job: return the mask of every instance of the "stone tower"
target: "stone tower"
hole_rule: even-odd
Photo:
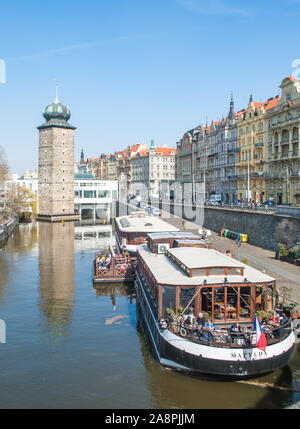
[[[38,207],[38,219],[50,221],[75,220],[79,216],[74,214],[74,133],[76,128],[67,123],[71,116],[69,109],[61,104],[56,96],[54,103],[46,107],[42,113],[47,122],[38,127],[39,133],[39,185],[38,192],[39,196]]]

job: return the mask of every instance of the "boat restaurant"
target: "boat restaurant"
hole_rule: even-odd
[[[253,322],[257,311],[262,310],[268,312],[274,308],[275,298],[275,279],[253,268],[215,250],[201,247],[184,247],[171,248],[161,255],[153,252],[145,245],[138,248],[138,270],[148,288],[152,308],[158,319],[167,317],[170,309],[177,315],[185,308],[196,316],[201,312],[214,323]]]

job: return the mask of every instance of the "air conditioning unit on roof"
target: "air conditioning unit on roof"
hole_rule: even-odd
[[[167,250],[169,250],[170,246],[168,243],[160,243],[162,244],[158,244],[158,248],[157,253],[160,254],[166,253]]]

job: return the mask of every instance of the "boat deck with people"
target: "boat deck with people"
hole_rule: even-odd
[[[161,364],[177,370],[238,378],[245,378],[270,372],[285,366],[290,360],[295,342],[291,314],[276,308],[276,280],[268,275],[213,249],[206,249],[200,241],[191,247],[187,240],[181,240],[181,247],[175,247],[175,241],[163,244],[161,235],[153,233],[148,235],[148,245],[139,246],[137,250],[137,260],[136,281],[138,318],[144,335],[153,353]]]
[[[93,262],[93,284],[103,283],[126,282],[133,282],[135,277],[136,258],[126,254],[122,253],[116,253],[110,244],[109,249],[109,253],[104,254],[96,253],[95,258]]]

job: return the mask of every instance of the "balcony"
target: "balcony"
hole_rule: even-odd
[[[265,146],[264,145],[264,143],[262,142],[257,142],[259,143],[255,143],[254,145],[256,148],[261,147]]]
[[[228,149],[228,153],[232,153],[239,152],[241,151],[241,147],[238,147],[234,148]]]
[[[250,177],[253,178],[263,178],[265,177],[265,173],[263,172],[252,172],[251,174],[250,172]]]
[[[218,155],[216,151],[215,153],[210,154],[209,153],[208,158],[212,158]]]

